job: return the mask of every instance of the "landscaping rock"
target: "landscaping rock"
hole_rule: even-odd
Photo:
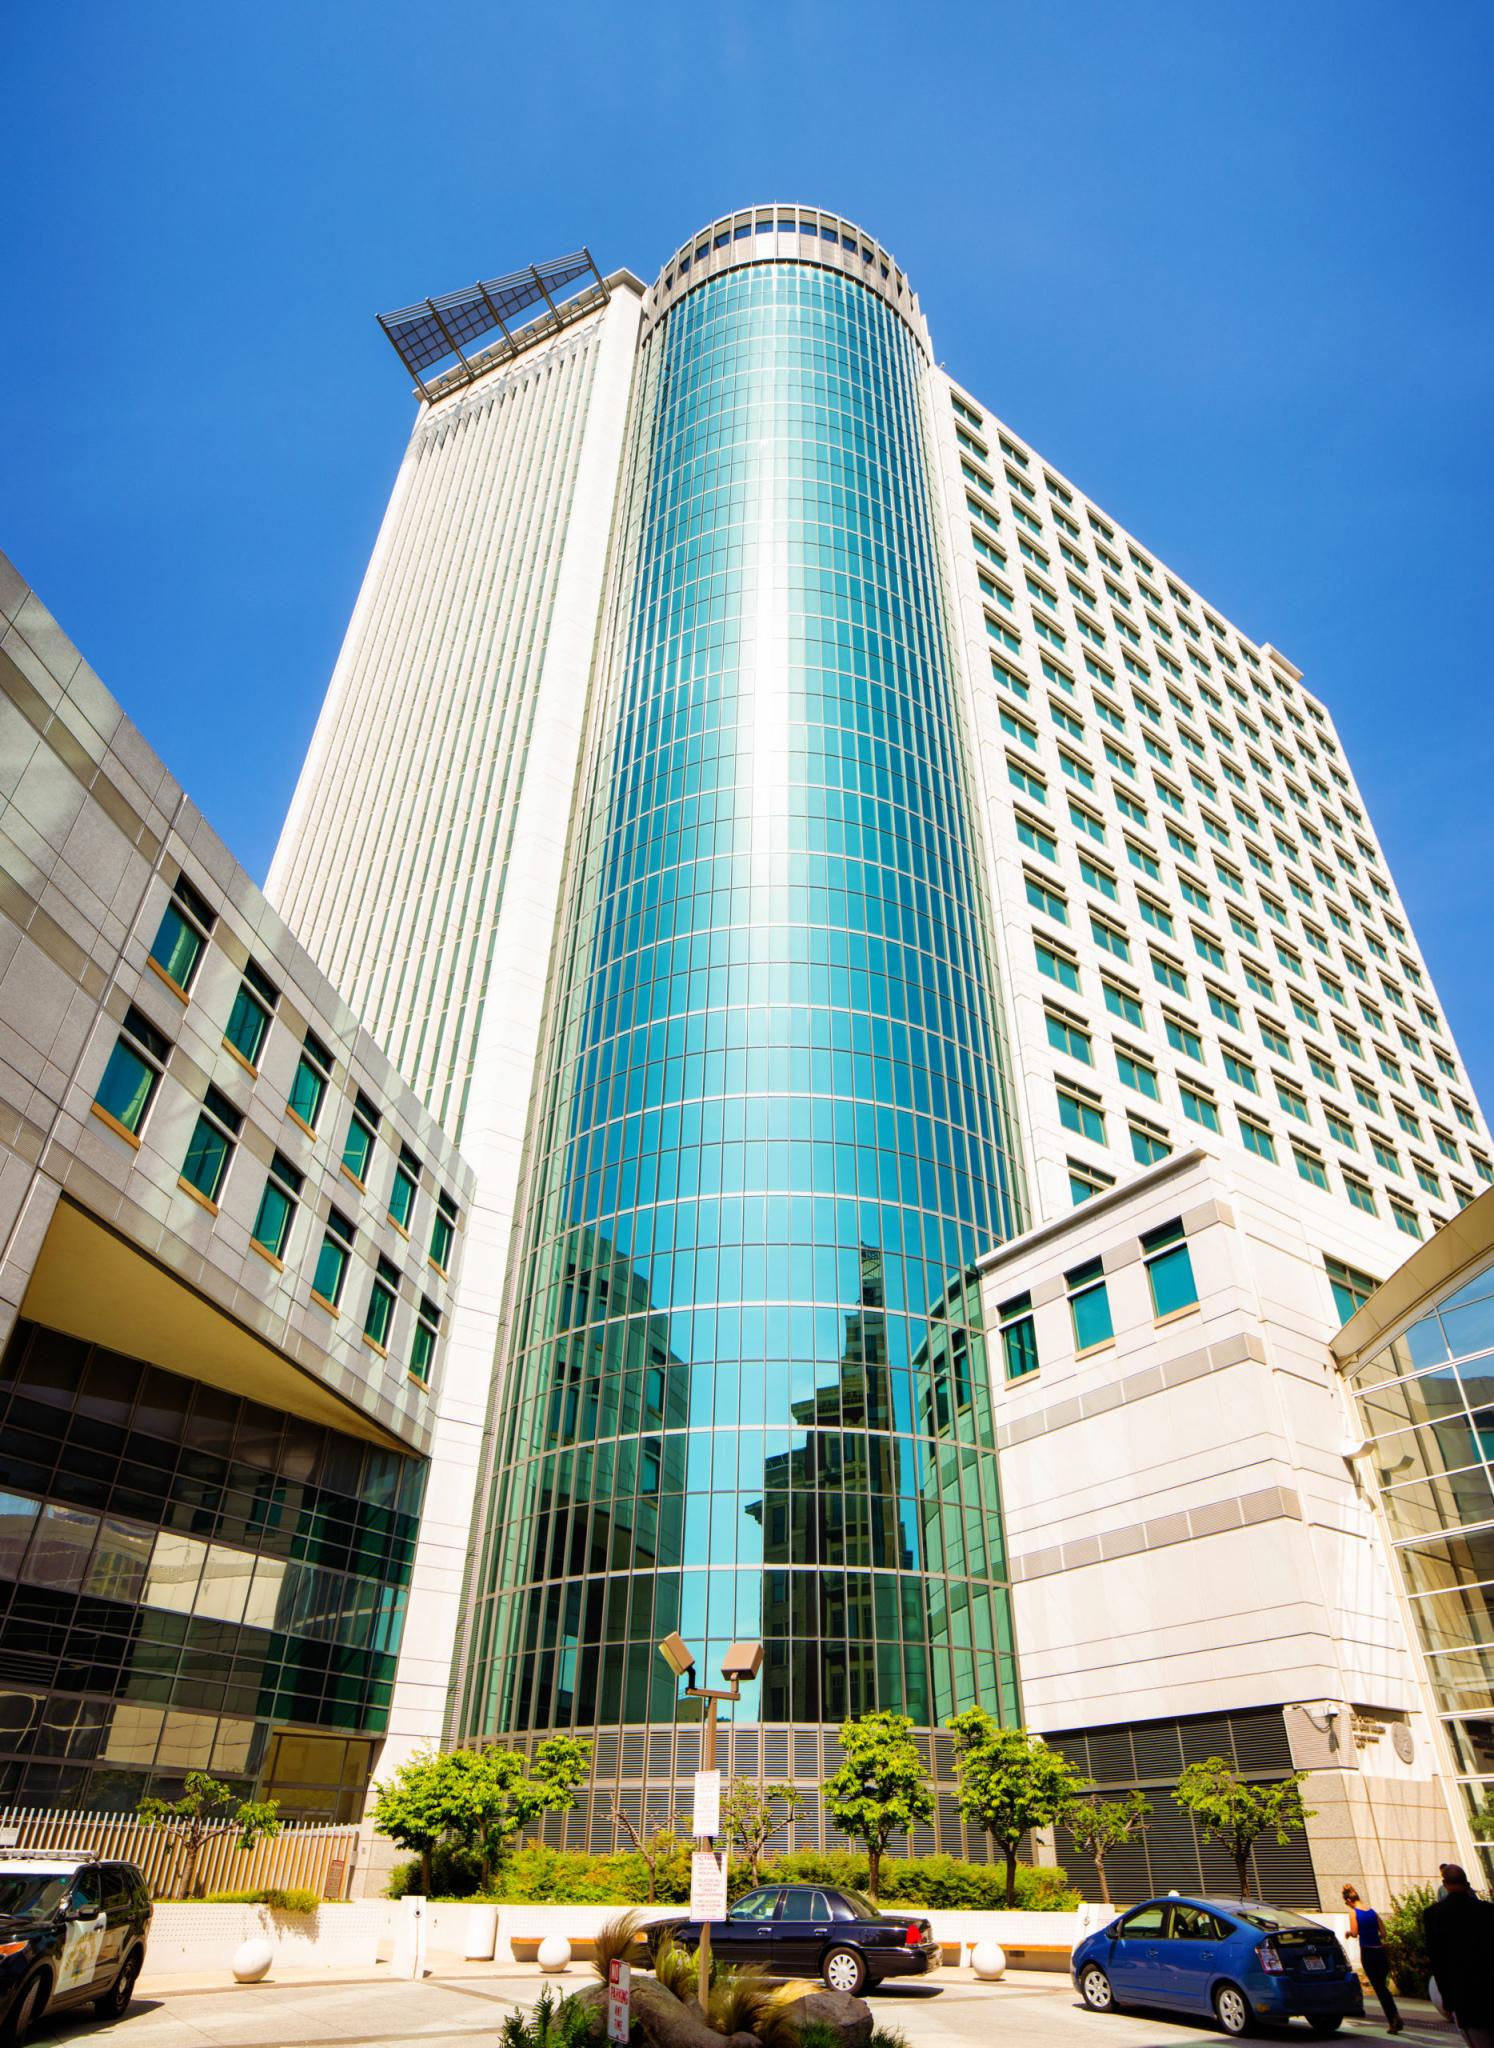
[[[801,2029],[811,2022],[822,2024],[835,2032],[844,2048],[869,2048],[874,2026],[872,2008],[862,1999],[845,1993],[822,1989],[808,1993],[788,2006],[788,2017],[794,2028]]]
[[[634,1974],[631,1986],[632,2010],[637,2027],[652,2048],[724,2048],[723,2037],[705,2024],[695,2004],[685,2004],[650,1977]],[[597,1982],[575,1992],[574,2000],[604,2018],[606,1987]],[[755,2037],[741,2033],[730,2038],[732,2048],[759,2048]],[[856,2044],[856,2048],[865,2048],[865,2042]]]

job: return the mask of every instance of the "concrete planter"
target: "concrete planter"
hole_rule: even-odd
[[[354,1969],[370,1967],[378,1960],[380,1944],[392,1926],[393,1903],[384,1900],[323,1905],[309,1913],[290,1913],[253,1905],[219,1905],[169,1901],[156,1904],[149,1935],[145,1977],[220,1970],[230,1975],[235,1954],[246,1941],[263,1940],[272,1947],[275,1966]]]

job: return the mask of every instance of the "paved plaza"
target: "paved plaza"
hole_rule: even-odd
[[[458,1964],[452,1959],[421,1983],[392,1980],[382,1966],[373,1977],[356,1980],[300,1972],[255,1987],[224,1986],[207,1977],[148,1980],[127,2018],[111,2027],[65,2015],[42,2025],[33,2038],[44,2048],[80,2037],[116,2048],[342,2048],[395,2048],[395,2044],[492,2040],[503,2017],[517,2005],[532,2004],[544,1980],[533,1966]],[[1214,2043],[1223,2038],[1207,2023],[1136,2014],[1097,2016],[1083,2009],[1065,1977],[1022,1973],[1000,1984],[979,1984],[965,1971],[947,1970],[935,1984],[887,1987],[872,1999],[878,2023],[901,2030],[912,2048],[1119,2048],[1154,2048],[1171,2041]],[[1454,2048],[1458,2037],[1427,2005],[1408,2004],[1401,2048]],[[1389,2040],[1381,2024],[1347,2023],[1344,2040]],[[566,1990],[593,1981],[588,1970],[574,1967],[556,1986]],[[1288,2037],[1304,2044],[1311,2038],[1299,2024]]]

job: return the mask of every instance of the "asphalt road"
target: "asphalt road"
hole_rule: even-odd
[[[111,2048],[403,2048],[412,2041],[434,2048],[478,2038],[492,2041],[501,2018],[517,2004],[532,2004],[541,1984],[533,1968],[512,1974],[489,1972],[435,1976],[417,1984],[381,1976],[364,1982],[272,1981],[258,1986],[214,1988],[165,1980],[141,1992],[125,2019],[111,2026],[69,2014],[44,2022],[32,2037],[37,2048],[60,2048],[73,2041]],[[1031,1975],[999,1984],[980,1984],[964,1973],[947,1970],[936,1983],[884,1987],[871,2001],[878,2023],[903,2032],[911,2048],[1108,2048],[1185,2048],[1190,2041],[1211,2048],[1223,2038],[1209,2023],[1135,2013],[1095,2015],[1082,2008],[1066,1978]],[[1408,2008],[1400,2048],[1460,2048],[1459,2037],[1426,2006]],[[1389,2043],[1381,2025],[1347,2022],[1341,2041]],[[1267,2038],[1306,2045],[1311,2039],[1304,2026]],[[590,1980],[589,1973],[573,1970],[556,1987],[573,1989]]]

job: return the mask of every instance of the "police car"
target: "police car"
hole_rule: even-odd
[[[41,2017],[91,2003],[102,2017],[118,2019],[126,2012],[144,1961],[152,1907],[144,1876],[133,1864],[99,1859],[88,1851],[28,1851],[0,1850],[0,2041],[17,2048]]]

